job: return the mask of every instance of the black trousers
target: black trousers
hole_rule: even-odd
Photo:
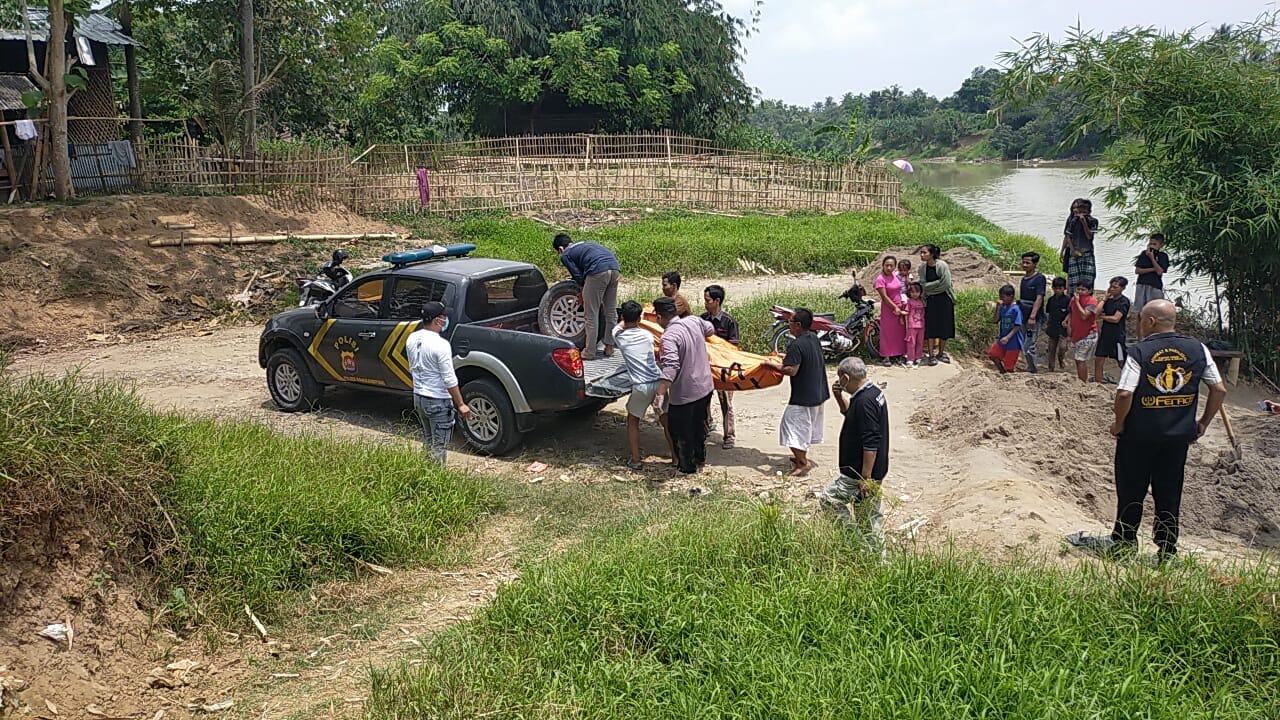
[[[1115,460],[1115,478],[1117,498],[1116,522],[1112,534],[1113,541],[1136,546],[1138,529],[1142,517],[1144,501],[1149,487],[1153,498],[1155,508],[1154,529],[1154,540],[1162,556],[1176,554],[1179,526],[1179,514],[1184,481],[1185,466],[1189,444],[1182,441],[1151,441],[1128,439],[1123,434],[1117,441]]]
[[[697,472],[697,466],[705,463],[706,455],[705,444],[707,436],[706,425],[712,393],[708,393],[705,397],[683,405],[672,404],[669,409],[669,429],[672,436],[680,472],[688,474]]]

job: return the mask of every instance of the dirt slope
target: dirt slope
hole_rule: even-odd
[[[287,290],[291,275],[313,269],[328,249],[287,243],[225,247],[148,248],[147,241],[156,238],[288,233],[384,233],[397,231],[385,224],[336,208],[291,208],[257,197],[179,197],[144,195],[93,199],[79,204],[0,208],[0,312],[0,345],[12,348],[83,341],[88,334],[107,335],[206,321],[229,307],[228,295],[249,288],[255,305]],[[169,225],[194,225],[194,229],[174,230]],[[365,254],[376,254],[380,248],[369,247]]]

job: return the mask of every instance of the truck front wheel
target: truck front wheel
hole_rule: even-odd
[[[305,412],[314,409],[320,401],[323,389],[315,380],[305,362],[297,351],[291,348],[283,348],[275,351],[269,358],[266,369],[268,387],[274,403],[285,412]]]
[[[462,424],[462,431],[469,444],[480,453],[491,455],[501,455],[509,452],[520,444],[523,435],[517,428],[514,410],[505,390],[500,384],[490,379],[478,379],[467,383],[462,389],[463,400],[470,407],[472,415],[470,421]]]

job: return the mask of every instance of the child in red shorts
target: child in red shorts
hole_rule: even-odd
[[[988,352],[988,356],[1002,374],[1013,371],[1022,349],[1023,338],[1022,331],[1023,322],[1021,310],[1015,302],[1015,291],[1012,285],[1006,284],[999,291],[1000,300],[996,312],[996,319],[999,326],[999,336]]]

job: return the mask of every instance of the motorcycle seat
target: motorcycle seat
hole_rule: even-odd
[[[816,318],[822,318],[831,321],[835,321],[836,317],[834,313],[815,313],[814,316]]]

